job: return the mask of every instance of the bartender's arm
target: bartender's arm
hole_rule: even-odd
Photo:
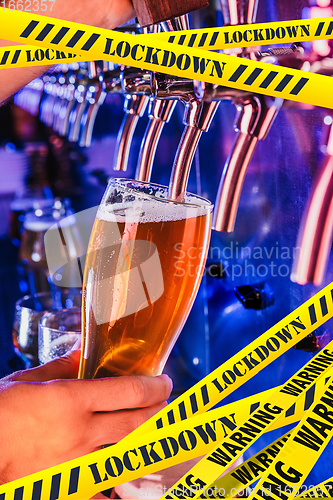
[[[167,376],[151,377],[140,376],[90,380],[77,380],[80,352],[74,350],[70,355],[59,358],[44,365],[33,369],[15,373],[0,380],[0,484],[5,483],[92,452],[100,449],[101,445],[119,441],[149,418],[166,406],[166,400],[170,395],[172,383]]]
[[[55,0],[53,7],[51,12],[35,12],[36,14],[45,15],[52,17],[108,29],[113,29],[136,16],[130,0],[101,0],[98,2],[95,0]],[[0,103],[12,95],[32,80],[46,71],[51,66],[0,69]],[[16,43],[3,40],[0,40],[0,46],[12,46]],[[3,3],[1,3],[0,15],[3,7]]]

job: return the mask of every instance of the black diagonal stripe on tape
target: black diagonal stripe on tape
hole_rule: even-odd
[[[255,68],[249,77],[248,77],[244,83],[244,84],[248,85],[252,85],[252,84],[256,79],[262,72],[263,70],[260,68],[256,68],[256,70]]]
[[[2,58],[0,62],[0,66],[1,65],[7,64],[6,63],[10,54],[10,50],[9,52],[8,50],[4,52]]]
[[[22,500],[23,498],[24,486],[20,487],[15,489],[14,497],[14,500]]]
[[[328,314],[328,309],[327,304],[326,297],[325,295],[320,298],[320,303],[322,314],[322,316],[324,316]]]
[[[69,30],[69,28],[67,27],[62,27],[59,31],[51,41],[50,43],[54,44],[58,44],[63,38],[67,33]]]
[[[308,410],[312,404],[314,400],[315,390],[315,385],[314,385],[306,391],[305,399],[304,410]]]
[[[175,423],[175,419],[174,412],[173,410],[170,410],[167,414],[169,424],[171,424]]]
[[[270,72],[260,85],[259,87],[262,88],[266,89],[271,83],[278,74],[278,72],[274,71],[270,71]]]
[[[279,84],[279,85],[276,86],[274,90],[277,92],[282,92],[282,90],[284,90],[290,81],[291,80],[294,78],[293,75],[288,75],[284,76]]]
[[[181,420],[185,420],[187,417],[185,406],[185,404],[183,400],[180,404],[179,402],[179,408],[180,416]]]
[[[296,404],[295,403],[286,411],[285,416],[286,417],[288,417],[294,415],[295,413]]]
[[[278,92],[282,92],[291,80],[292,80],[293,76],[288,74],[286,75],[285,75],[281,81],[274,90]]]
[[[246,65],[241,64],[229,79],[229,81],[234,82],[236,82],[247,68],[249,67]]]
[[[36,27],[39,23],[39,21],[31,21],[27,27],[24,30],[19,37],[28,38],[32,32]]]
[[[331,291],[331,296],[333,302],[333,288]]]
[[[43,41],[53,28],[56,25],[48,23],[45,26],[38,35],[35,39],[38,41]]]
[[[1,493],[3,494],[0,494],[0,500],[5,500],[5,493]]]
[[[68,47],[73,48],[76,44],[81,38],[84,34],[85,32],[81,30],[77,30],[76,32],[71,39],[66,45]]]
[[[209,45],[210,46],[214,46],[219,34],[219,32],[214,32],[210,42]]]
[[[190,395],[190,400],[192,412],[194,414],[198,411],[198,407],[196,395],[195,393],[194,393]]]
[[[302,89],[309,80],[308,78],[301,78],[299,81],[291,91],[290,94],[293,95],[297,95]]]
[[[260,403],[258,402],[253,404],[252,404],[250,408],[250,414],[254,412],[260,405]]]
[[[204,46],[206,40],[208,35],[208,33],[203,33],[199,42],[198,47]]]
[[[52,476],[51,488],[50,495],[50,500],[56,500],[59,498],[59,494],[61,478],[61,473],[59,473],[57,474]]]
[[[79,466],[72,469],[71,469],[69,486],[68,491],[68,495],[70,495],[76,493],[78,490],[78,485],[80,469],[80,466]]]
[[[197,35],[196,34],[192,34],[189,41],[188,45],[189,47],[193,47],[195,41],[197,37]]]
[[[207,405],[209,402],[210,401],[208,395],[207,386],[205,383],[205,385],[201,387],[201,390],[203,402],[204,405]]]
[[[41,495],[43,480],[39,480],[39,481],[34,482],[33,486],[33,490],[31,500],[40,500],[41,496]]]
[[[183,45],[185,41],[186,37],[186,34],[185,36],[184,34],[180,36],[178,43],[179,45]]]
[[[311,321],[311,325],[315,324],[317,322],[317,318],[314,304],[311,304],[308,309],[309,311],[310,319]]]
[[[81,50],[85,50],[86,51],[90,50],[90,49],[95,43],[100,36],[100,35],[95,33],[93,34],[92,34],[82,47]]]
[[[168,40],[169,43],[174,43],[175,39],[175,36],[173,35],[171,35]]]
[[[16,64],[18,60],[19,56],[21,52],[21,50],[16,50],[12,60],[11,63],[12,64]]]
[[[333,28],[333,22],[331,21],[325,35],[327,36],[332,34]]]
[[[162,418],[160,418],[156,421],[156,425],[157,429],[163,428],[163,423]]]
[[[331,376],[327,377],[325,379],[325,386],[329,380],[330,380]]]
[[[319,36],[321,33],[323,29],[325,23],[324,22],[320,22],[318,25],[317,30],[316,28],[315,36]]]

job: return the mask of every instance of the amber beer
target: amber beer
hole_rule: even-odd
[[[83,290],[83,340],[79,378],[97,378],[132,374],[157,375],[161,373],[170,352],[186,320],[198,290],[208,249],[212,207],[210,203],[193,195],[188,198],[189,204],[168,202],[148,195],[136,208],[131,195],[128,204],[109,205],[105,204],[99,209],[91,237],[85,268]],[[133,300],[133,295],[142,295],[142,303],[132,312],[127,310],[128,301]],[[142,279],[142,288],[137,281],[135,287],[131,284],[127,272],[137,270]],[[153,264],[148,274],[145,263],[152,261],[156,264],[156,254],[160,259],[161,276]],[[162,283],[162,292],[158,299],[148,292],[157,288],[160,276]],[[111,312],[116,309],[119,317]],[[109,315],[110,321],[104,321]]]

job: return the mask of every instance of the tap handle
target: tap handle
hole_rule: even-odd
[[[133,0],[133,4],[140,24],[143,27],[163,22],[175,17],[184,15],[192,11],[206,7],[209,5],[208,0],[172,0],[167,1],[163,0]]]

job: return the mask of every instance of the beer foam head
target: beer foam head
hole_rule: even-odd
[[[100,220],[116,222],[136,223],[161,222],[180,220],[197,217],[206,214],[209,210],[210,204],[203,199],[188,196],[184,203],[176,203],[163,201],[159,201],[154,199],[141,199],[123,203],[103,204],[98,208],[97,217]]]
[[[62,228],[74,225],[76,222],[76,217],[72,215],[61,219],[57,223],[53,218],[52,220],[48,219],[39,219],[36,217],[31,218],[27,217],[24,221],[24,229],[37,232],[43,231],[47,231],[49,229],[58,229],[58,224]]]

